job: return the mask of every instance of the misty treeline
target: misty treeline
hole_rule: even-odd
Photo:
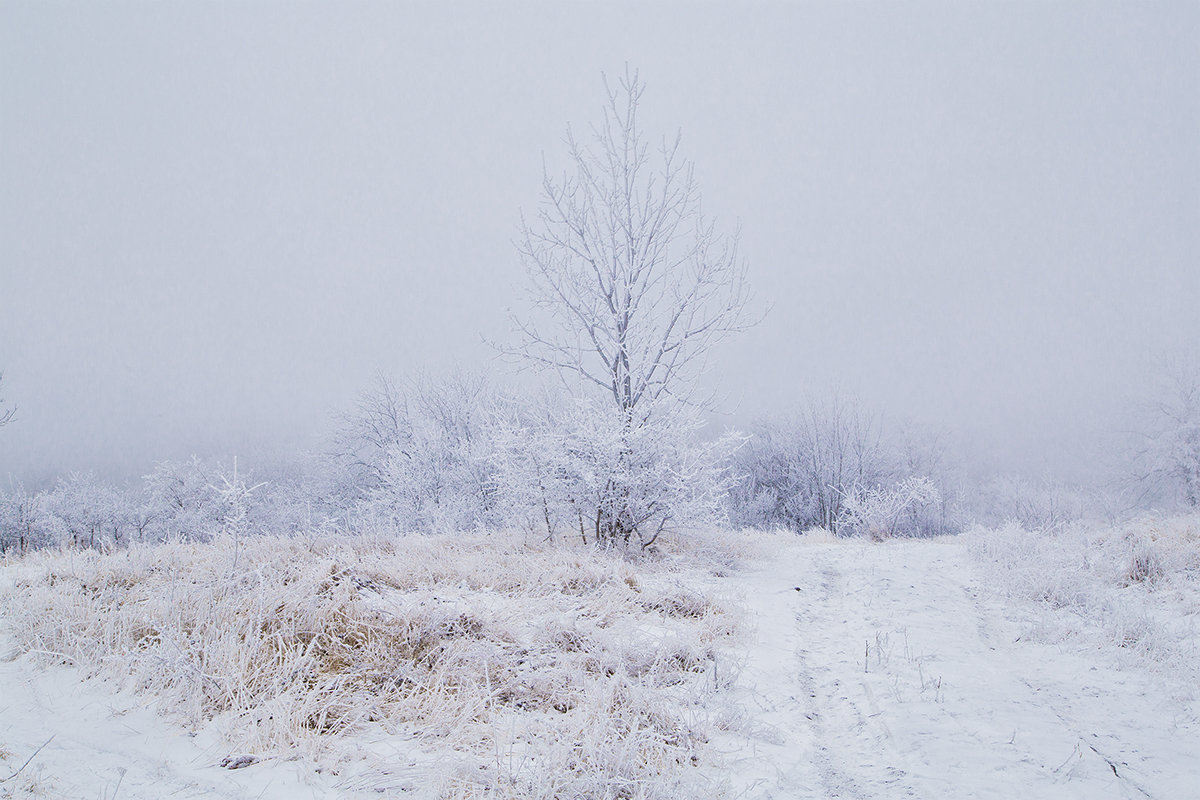
[[[699,414],[680,413],[639,429],[634,442],[587,403],[552,391],[521,394],[499,388],[477,373],[392,381],[381,378],[335,424],[326,449],[263,473],[237,460],[193,459],[156,464],[138,483],[114,486],[90,474],[72,473],[36,493],[11,483],[0,495],[0,548],[10,552],[55,545],[101,548],[175,539],[204,541],[220,535],[343,533],[396,534],[471,531],[550,538],[568,536],[599,544],[596,518],[618,468],[634,514],[658,513],[674,527],[715,526],[829,530],[843,536],[928,536],[956,532],[969,524],[1017,521],[1029,529],[1046,529],[1087,517],[1111,517],[1148,508],[1196,508],[1200,461],[1200,383],[1180,382],[1130,439],[1126,491],[1096,491],[1013,475],[967,480],[960,458],[944,434],[907,424],[888,424],[884,415],[846,397],[810,402],[785,415],[759,419],[744,432],[709,433]]]
[[[396,383],[380,378],[339,421],[326,451],[262,475],[244,463],[200,459],[159,463],[135,485],[111,486],[91,474],[71,473],[39,493],[11,485],[0,499],[0,546],[9,550],[58,545],[107,548],[128,543],[262,533],[518,531],[543,537],[574,536],[585,542],[607,544],[600,515],[626,513],[635,525],[653,519],[655,527],[636,544],[649,546],[665,526],[818,527],[879,535],[921,535],[945,532],[954,518],[944,501],[935,443],[920,449],[907,437],[902,448],[884,439],[878,418],[845,401],[819,406],[783,421],[763,420],[752,432],[708,436],[699,412],[679,408],[655,416],[653,422],[626,431],[619,416],[598,413],[590,402],[547,391],[526,397],[499,390],[480,375],[461,374]],[[611,512],[613,487],[620,485],[619,509]]]
[[[13,484],[0,497],[0,548],[21,550],[48,545],[111,547],[133,542],[261,533],[523,531],[548,538],[570,536],[601,547],[637,551],[653,547],[664,531],[724,525],[795,530],[823,528],[839,535],[930,536],[959,530],[966,521],[1016,521],[1033,528],[1057,525],[1100,507],[1115,513],[1128,503],[1098,499],[1051,483],[1015,478],[967,483],[943,436],[910,425],[886,424],[883,414],[845,398],[802,404],[790,413],[717,435],[706,424],[714,403],[700,382],[720,343],[755,323],[737,229],[725,233],[703,211],[692,164],[680,155],[680,136],[651,140],[639,126],[638,109],[646,87],[629,68],[615,83],[604,81],[606,101],[600,121],[582,138],[568,127],[563,169],[543,168],[541,200],[534,214],[522,218],[517,250],[529,281],[526,308],[512,315],[513,341],[495,346],[516,367],[542,374],[542,390],[517,395],[476,374],[376,383],[341,420],[325,453],[298,460],[291,469],[258,475],[244,464],[201,460],[160,463],[135,486],[113,487],[88,474],[67,474],[51,489],[30,493]],[[1155,398],[1128,454],[1141,506],[1200,503],[1200,385],[1194,374],[1182,375]],[[0,409],[0,425],[13,418]]]

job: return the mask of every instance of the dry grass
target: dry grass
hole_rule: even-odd
[[[1043,622],[1041,636],[1051,638],[1090,632],[1107,642],[1154,663],[1179,671],[1190,679],[1200,678],[1200,653],[1196,648],[1194,621],[1200,612],[1200,516],[1182,516],[1170,518],[1148,518],[1114,526],[1079,524],[1045,531],[1027,531],[1014,524],[995,529],[977,529],[969,534],[973,553],[987,568],[996,584],[1010,595],[1039,602],[1056,614]]]
[[[720,577],[763,546],[750,535],[702,536],[667,544],[675,555],[631,561],[581,548],[528,543],[497,535],[472,537],[257,539],[139,546],[109,554],[75,551],[39,552],[7,568],[14,582],[0,603],[17,643],[51,661],[73,662],[106,677],[126,681],[195,728],[215,728],[234,752],[306,755],[355,776],[355,788],[402,789],[413,779],[446,797],[535,798],[629,798],[721,796],[710,779],[717,756],[705,744],[723,682],[733,677],[739,617],[719,591]],[[408,761],[400,764],[393,745],[388,758],[355,762],[351,752],[372,752],[365,742],[407,742]]]

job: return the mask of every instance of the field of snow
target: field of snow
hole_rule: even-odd
[[[1200,796],[1200,708],[1189,676],[1145,659],[1131,659],[1117,647],[1097,646],[1095,637],[1065,637],[1053,645],[1042,640],[1047,617],[1071,612],[1030,601],[1010,600],[980,577],[991,574],[968,554],[969,536],[926,541],[796,543],[759,571],[741,578],[756,589],[746,596],[760,630],[739,684],[744,706],[762,730],[761,743],[735,765],[737,795],[767,798],[1183,798]]]
[[[510,542],[494,537],[312,542],[273,539],[136,549],[112,554],[48,553],[9,563],[0,574],[0,797],[132,798],[459,797],[663,798],[1183,798],[1200,796],[1200,724],[1190,626],[1197,612],[1194,523],[1185,522],[1136,538],[1119,531],[1089,546],[1106,550],[1083,579],[1074,557],[1052,563],[1038,548],[1048,535],[1006,530],[932,540],[835,540],[825,535],[732,534],[705,538],[654,560],[625,561],[578,548]],[[1113,639],[1112,616],[1150,609],[1167,636]],[[1079,604],[1028,588],[1050,580],[1092,587]],[[1152,575],[1138,573],[1138,553],[1158,558]]]

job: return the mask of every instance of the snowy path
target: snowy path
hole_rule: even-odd
[[[857,542],[796,543],[758,572],[748,576],[748,603],[758,619],[759,637],[740,682],[747,694],[744,703],[758,709],[757,748],[738,761],[734,788],[749,798],[1087,798],[1200,798],[1200,724],[1195,703],[1177,700],[1179,693],[1147,673],[1115,669],[1112,657],[1024,641],[1026,609],[1008,607],[981,588],[962,540],[872,544]]]

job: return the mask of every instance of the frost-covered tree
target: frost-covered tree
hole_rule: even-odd
[[[233,460],[232,470],[218,470],[219,483],[210,486],[219,501],[219,522],[221,531],[237,538],[249,531],[253,498],[257,491],[268,485],[266,482],[249,483],[245,472],[239,473],[236,456]]]
[[[53,539],[53,527],[50,522],[47,512],[45,495],[27,492],[22,485],[12,485],[8,492],[0,494],[0,552],[14,551],[20,553],[51,544]]]
[[[717,521],[723,514],[722,495],[728,487],[727,457],[742,441],[736,433],[704,441],[698,435],[704,423],[697,408],[676,403],[655,410],[644,425],[630,426],[593,398],[568,398],[556,403],[549,397],[532,411],[513,408],[515,414],[496,428],[494,461],[497,495],[506,519],[521,520],[529,530],[543,527],[550,538],[559,530],[577,531],[585,543],[628,545],[635,538],[642,547],[650,547],[668,525],[682,521],[694,524]],[[614,520],[625,521],[618,532],[609,527]]]
[[[1146,403],[1138,427],[1133,436],[1131,461],[1143,504],[1176,504],[1191,508],[1200,507],[1200,356],[1192,355],[1167,364],[1160,369],[1154,398]]]
[[[856,402],[835,397],[827,402],[815,402],[782,418],[758,420],[752,427],[750,440],[736,455],[734,468],[738,480],[730,494],[731,516],[736,524],[754,527],[785,527],[799,532],[814,526],[837,532],[844,501],[856,487],[874,488],[893,479],[896,462],[885,446],[880,418]]]
[[[601,121],[583,142],[567,128],[568,169],[559,176],[544,170],[541,203],[535,220],[523,219],[519,250],[530,281],[532,309],[514,320],[522,342],[513,352],[527,363],[554,371],[588,415],[600,415],[591,432],[616,435],[615,461],[598,463],[597,492],[586,510],[601,543],[648,541],[664,523],[662,516],[648,526],[640,484],[626,479],[638,472],[651,452],[666,453],[672,448],[656,446],[682,430],[674,417],[678,406],[703,403],[698,393],[698,375],[715,344],[746,325],[746,267],[738,254],[738,236],[718,232],[713,221],[704,216],[692,165],[679,154],[680,136],[653,146],[639,126],[638,112],[645,86],[628,68],[615,87],[605,79],[607,101]]]
[[[458,373],[444,379],[417,378],[398,385],[380,377],[375,387],[360,398],[356,411],[345,417],[335,444],[336,459],[345,471],[348,484],[344,489],[361,518],[417,532],[473,529],[492,523],[492,503],[489,430],[486,421],[494,395],[481,376]]]
[[[46,498],[46,505],[57,540],[61,543],[79,547],[104,547],[125,542],[126,525],[122,500],[119,492],[114,488],[99,481],[93,473],[72,473],[60,480]]]
[[[123,492],[124,516],[130,541],[147,542],[159,540],[162,535],[161,521],[163,516],[162,510],[156,507],[144,482],[140,487]]]
[[[962,530],[966,523],[964,503],[967,496],[965,476],[958,451],[951,448],[949,435],[946,430],[909,420],[903,422],[887,437],[895,455],[895,475],[900,478],[922,478],[928,480],[937,492],[937,498],[934,502],[910,505],[896,527],[896,535],[913,536],[928,536],[941,535]]]
[[[276,534],[286,535],[303,534],[309,535],[346,529],[348,521],[345,469],[323,456],[302,455],[258,475],[268,479],[264,485],[253,492],[248,508],[248,520],[253,527]]]
[[[187,461],[162,461],[143,480],[148,513],[153,519],[152,528],[158,538],[175,537],[206,540],[221,530],[225,511],[218,489],[221,484],[219,467],[194,456]]]

